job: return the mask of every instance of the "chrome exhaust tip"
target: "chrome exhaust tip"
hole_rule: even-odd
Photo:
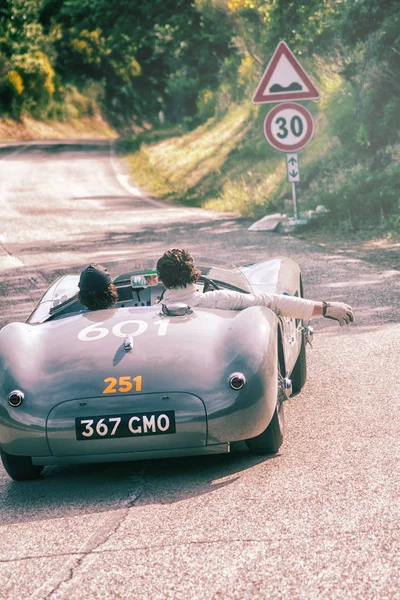
[[[307,326],[305,329],[305,342],[311,345],[312,345],[314,333],[314,330],[312,326]]]
[[[286,377],[283,380],[283,390],[284,390],[287,397],[288,398],[292,395],[293,391],[292,381],[290,378]]]

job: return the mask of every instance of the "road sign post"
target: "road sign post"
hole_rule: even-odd
[[[320,96],[319,92],[311,79],[304,70],[285,42],[281,41],[278,45],[257,87],[252,100],[254,104],[279,103],[268,112],[264,122],[264,133],[267,140],[275,149],[286,152],[286,156],[288,180],[292,185],[292,190],[295,221],[298,221],[298,213],[296,189],[296,183],[300,181],[300,176],[297,151],[305,147],[313,136],[314,128],[312,116],[306,108],[292,101],[295,100],[318,100]]]
[[[296,190],[296,186],[295,182],[292,182],[292,192],[294,211],[294,218],[296,222],[298,219],[298,210],[297,203]]]

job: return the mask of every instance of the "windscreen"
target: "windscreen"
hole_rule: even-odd
[[[131,286],[133,290],[152,286],[161,286],[161,282],[157,276],[156,266],[159,255],[155,257],[141,258],[107,266],[117,288],[121,286]],[[29,323],[42,323],[54,314],[54,309],[61,305],[68,304],[69,300],[74,299],[78,293],[79,274],[71,274],[63,277],[52,284],[28,319]],[[241,268],[234,265],[199,255],[195,262],[203,276],[214,281],[218,287],[247,292],[252,291],[248,281]]]
[[[43,323],[51,314],[51,309],[52,309],[72,298],[78,293],[79,289],[78,290],[79,274],[74,275],[69,275],[65,276],[53,283],[44,295],[35,309],[28,319],[28,322],[33,323]]]
[[[221,285],[226,284],[227,287],[246,291],[250,291],[248,281],[240,268],[232,264],[226,263],[207,256],[195,255],[195,266],[200,269],[203,276],[214,280]],[[134,275],[133,281],[146,286],[146,279],[148,279],[148,274],[156,273],[156,269],[157,261],[160,255],[158,253],[156,256],[124,262],[119,275],[114,279],[114,283],[128,284]],[[108,270],[115,276],[115,267]]]

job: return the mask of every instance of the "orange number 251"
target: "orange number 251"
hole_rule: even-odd
[[[115,393],[119,392],[126,393],[131,391],[138,392],[142,391],[142,376],[130,377],[132,376],[120,376],[118,379],[113,377],[109,377],[104,379],[104,383],[108,384],[102,393],[106,394]]]

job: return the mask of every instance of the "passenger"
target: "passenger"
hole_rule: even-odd
[[[79,288],[78,299],[81,304],[90,310],[94,310],[105,309],[113,307],[118,300],[118,294],[115,286],[107,269],[103,266],[99,264],[89,264],[81,273],[78,285]]]
[[[201,274],[200,270],[195,267],[192,255],[184,249],[172,249],[164,253],[157,263],[157,271],[160,279],[166,289],[161,300],[162,304],[181,302],[185,303],[191,307],[198,307],[234,310],[241,310],[251,306],[264,306],[269,308],[277,314],[282,316],[308,320],[312,317],[322,316],[337,321],[341,326],[355,321],[352,308],[347,304],[340,302],[320,302],[287,295],[264,293],[245,293],[228,290],[216,290],[204,293],[195,285]]]

